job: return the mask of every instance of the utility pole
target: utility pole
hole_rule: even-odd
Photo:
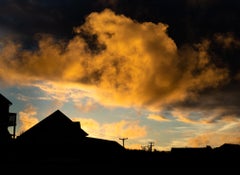
[[[124,141],[128,139],[129,138],[119,138],[119,140],[122,140],[123,148],[124,146]]]
[[[149,151],[152,152],[152,148],[154,145],[154,143],[153,142],[149,142]]]

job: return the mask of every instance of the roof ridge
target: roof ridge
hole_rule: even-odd
[[[3,95],[0,93],[0,102],[2,98],[4,100],[7,102],[11,105],[12,105],[12,102]]]

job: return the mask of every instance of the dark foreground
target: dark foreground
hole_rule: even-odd
[[[152,152],[137,150],[117,149],[119,150],[109,150],[99,147],[95,148],[91,147],[84,147],[81,145],[29,145],[23,145],[11,144],[9,145],[5,145],[1,147],[1,167],[13,171],[34,169],[34,171],[40,171],[44,169],[51,169],[56,172],[68,169],[71,170],[75,169],[92,171],[114,169],[118,172],[128,168],[139,172],[144,169],[155,170],[169,169],[169,171],[178,169],[192,169],[192,168],[200,170],[211,168],[217,170],[227,169],[230,170],[240,170],[240,145],[233,145],[225,144],[221,147],[212,149],[208,147],[204,148],[177,148],[167,152],[156,151]]]

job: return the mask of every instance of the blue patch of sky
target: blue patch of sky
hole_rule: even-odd
[[[35,87],[23,86],[25,87],[11,87],[5,88],[0,91],[2,91],[1,93],[12,102],[12,104],[10,110],[10,111],[18,113],[25,110],[26,108],[30,106],[30,105],[36,109],[37,113],[37,117],[40,119],[46,117],[47,111],[52,102],[49,100],[47,100],[46,96],[43,91],[39,90],[39,88]]]
[[[121,120],[135,120],[139,118],[137,113],[134,109],[128,108],[122,108],[118,107],[112,108],[105,107],[98,104],[94,104],[97,105],[93,109],[86,112],[87,111],[82,111],[76,107],[72,101],[71,101],[67,103],[64,103],[63,107],[61,108],[62,112],[63,112],[71,118],[90,118],[95,120],[100,123],[109,123],[118,122]],[[84,106],[85,101],[83,100],[82,102]]]

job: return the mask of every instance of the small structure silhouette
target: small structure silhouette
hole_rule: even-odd
[[[11,138],[15,138],[16,118],[16,113],[11,113],[10,114],[9,109],[12,104],[8,99],[1,94],[0,95],[0,143],[2,144],[10,142],[13,139]],[[8,129],[8,127],[12,127],[11,126],[13,127],[13,133],[10,133]]]

